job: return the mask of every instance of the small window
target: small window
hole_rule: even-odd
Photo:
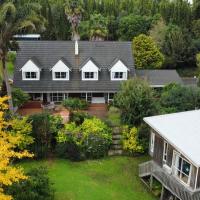
[[[55,72],[55,79],[66,79],[67,77],[67,72]]]
[[[117,79],[122,79],[123,77],[123,72],[115,72],[114,74],[114,78]]]
[[[66,94],[60,93],[51,93],[50,96],[50,100],[53,102],[62,102],[65,98],[66,100]]]
[[[36,79],[37,77],[37,72],[25,72],[25,78],[28,79]]]
[[[85,72],[85,79],[93,79],[94,77],[94,72]]]
[[[183,182],[188,185],[189,185],[190,181],[192,168],[190,163],[185,159],[180,156],[177,152],[174,152],[174,161],[173,165],[174,169],[174,175],[175,175]]]
[[[167,161],[168,147],[168,143],[166,142],[164,142],[164,146],[163,155],[163,160],[165,164]]]
[[[151,137],[150,146],[150,150],[152,154],[154,151],[155,135],[155,133],[151,132]]]

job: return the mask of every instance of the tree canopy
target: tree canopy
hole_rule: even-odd
[[[156,45],[156,44],[150,36],[147,36],[143,34],[141,34],[133,39],[133,53],[135,61],[136,68],[155,69],[161,68],[162,65],[164,61],[164,57]]]

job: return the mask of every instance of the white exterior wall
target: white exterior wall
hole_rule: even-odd
[[[60,59],[54,66],[52,69],[52,79],[55,80],[69,80],[69,74],[70,70],[69,70],[68,66],[66,66]],[[64,79],[56,79],[55,76],[55,72],[66,72],[67,74],[66,78]]]
[[[119,60],[115,65],[111,68],[110,73],[111,80],[127,80],[128,74],[128,68],[124,65],[122,61]],[[122,72],[126,74],[124,74],[122,79],[117,79],[113,78],[112,74],[116,72]]]
[[[90,59],[82,68],[81,71],[82,71],[81,75],[82,73],[82,80],[98,80],[98,77],[99,73],[98,75],[99,69]],[[93,72],[97,74],[97,76],[92,79],[85,79],[84,76],[85,71],[86,72]]]
[[[33,62],[31,61],[33,60],[28,60],[30,61],[27,61],[25,65],[21,68],[22,74],[22,80],[40,80],[40,70],[38,66]],[[35,79],[26,79],[25,74],[25,72],[36,72],[37,74],[37,78]]]

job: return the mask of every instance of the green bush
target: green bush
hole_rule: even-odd
[[[82,110],[87,109],[88,105],[88,103],[84,100],[82,100],[78,98],[67,98],[69,99],[65,99],[62,103],[63,106],[71,110]]]
[[[81,125],[84,121],[86,118],[91,118],[91,116],[87,113],[83,111],[73,111],[71,112],[70,113],[70,120],[71,122],[75,122],[76,125]]]
[[[19,88],[13,88],[12,91],[12,97],[14,106],[20,107],[27,102],[30,98],[29,94],[28,94],[24,92]]]
[[[14,63],[16,58],[16,52],[12,51],[10,51],[7,56],[7,61],[10,62]]]
[[[49,179],[47,170],[44,168],[41,167],[33,169],[27,173],[28,179],[14,184],[7,188],[7,193],[12,196],[15,200],[53,200],[54,198],[54,191],[52,187],[52,184]]]
[[[58,132],[57,141],[59,143],[66,143],[68,147],[67,146],[66,152],[69,158],[73,160],[81,160],[85,158],[99,158],[105,156],[107,153],[112,140],[112,137],[110,128],[103,122],[99,119],[95,118],[90,118],[92,119],[85,119],[83,123],[82,124],[78,126],[73,122],[65,125],[65,128]]]
[[[54,150],[56,141],[55,136],[56,136],[59,129],[63,128],[62,121],[61,117],[57,116],[50,115],[49,113],[43,113],[39,114],[36,114],[29,117],[29,120],[32,124],[32,132],[31,136],[34,138],[34,142],[30,147],[30,149],[38,159],[47,157],[48,153],[49,152]]]

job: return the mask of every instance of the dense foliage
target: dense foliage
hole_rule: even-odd
[[[48,172],[45,168],[41,167],[37,168],[34,168],[29,171],[26,175],[30,178],[29,179],[18,182],[19,183],[14,183],[12,186],[7,188],[7,193],[11,195],[12,195],[15,200],[53,200],[54,198],[54,191],[51,183],[48,176]]]
[[[139,144],[138,137],[138,129],[136,127],[130,128],[127,126],[126,125],[123,129],[122,134],[123,139],[122,141],[123,149],[129,152],[133,155],[136,153],[143,153],[144,151],[143,147]]]
[[[80,160],[85,158],[99,158],[106,155],[108,151],[109,146],[111,142],[111,131],[107,125],[99,119],[95,118],[90,118],[92,119],[85,119],[82,124],[78,126],[73,122],[70,123],[65,125],[64,129],[60,130],[58,134],[57,139],[58,143],[61,143],[62,150],[65,151],[62,155],[66,152],[65,156],[68,156],[70,159],[75,160]]]
[[[140,79],[135,78],[129,80],[122,83],[120,91],[115,95],[114,100],[114,105],[121,109],[121,115],[122,121],[124,124],[128,124],[131,126],[137,126],[142,122],[143,118],[144,117],[153,115],[157,113],[157,110],[156,101],[154,97],[154,93],[152,88],[150,88],[148,83],[147,82]]]
[[[136,36],[143,34],[151,35],[151,31],[156,30],[155,26],[157,25],[158,31],[160,24],[158,22],[163,20],[164,27],[161,38],[159,34],[153,36],[159,37],[157,38],[153,37],[156,41],[161,39],[162,46],[161,51],[166,57],[164,67],[178,67],[195,66],[195,55],[200,49],[200,43],[199,39],[200,31],[200,25],[199,4],[195,1],[192,5],[186,0],[161,0],[157,1],[153,0],[85,0],[44,0],[32,0],[28,7],[34,3],[40,4],[40,5],[36,11],[41,18],[41,16],[46,19],[46,30],[37,31],[42,34],[43,39],[57,40],[67,40],[76,38],[96,40],[102,39],[115,40],[131,40]],[[24,1],[15,1],[15,5],[24,7]]]
[[[20,107],[30,99],[30,98],[29,94],[28,94],[24,92],[19,88],[14,88],[12,89],[12,93],[13,105],[19,107]]]
[[[9,195],[5,194],[4,187],[9,186],[18,181],[27,179],[27,177],[24,173],[22,168],[15,166],[12,165],[13,160],[17,159],[21,159],[27,157],[32,157],[33,155],[31,154],[26,150],[25,149],[28,145],[32,143],[33,141],[32,137],[30,137],[30,133],[32,128],[30,123],[28,123],[26,118],[18,119],[17,117],[8,119],[6,116],[6,113],[8,109],[8,105],[6,103],[8,99],[7,97],[2,97],[4,98],[0,98],[0,159],[0,195],[0,199],[5,200],[10,200],[12,199],[11,195]]]
[[[29,121],[31,122],[33,128],[31,134],[34,139],[34,143],[30,146],[30,148],[34,153],[37,159],[38,158],[43,158],[47,157],[48,153],[54,150],[56,141],[55,142],[55,137],[60,128],[62,128],[62,120],[60,117],[51,115],[48,113],[42,113],[40,114],[36,114],[29,117]]]
[[[160,100],[161,108],[161,113],[165,113],[178,112],[191,110],[198,109],[200,108],[200,88],[196,87],[191,87],[183,86],[176,84],[169,84],[169,85],[165,87],[163,92],[162,92]]]
[[[83,110],[87,108],[88,107],[88,103],[84,100],[82,100],[78,98],[70,98],[66,99],[62,102],[63,106],[71,110]]]
[[[156,44],[150,36],[147,36],[143,34],[141,34],[133,39],[133,53],[135,61],[135,64],[136,68],[152,69],[157,68],[161,68],[162,65],[164,61],[164,57],[156,45]]]

